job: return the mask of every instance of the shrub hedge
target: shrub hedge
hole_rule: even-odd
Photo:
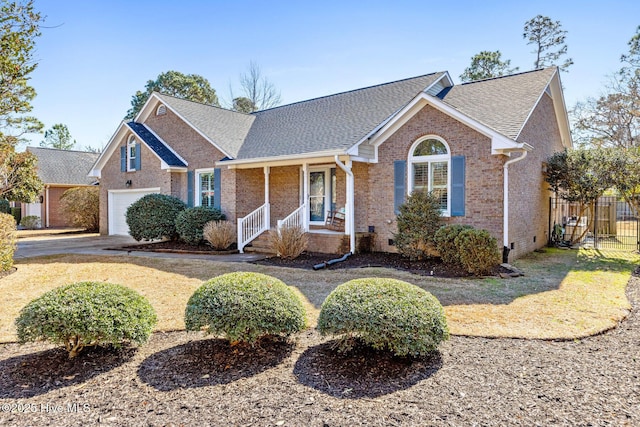
[[[173,240],[178,237],[175,226],[176,218],[180,212],[186,209],[186,204],[176,197],[160,194],[150,194],[144,196],[128,207],[126,214],[126,221],[130,231],[130,235],[137,241],[167,238]]]
[[[464,230],[472,229],[473,227],[466,225],[445,225],[438,230],[435,235],[435,244],[441,258],[444,263],[452,265],[457,265],[461,264],[460,257],[460,251],[455,242],[456,237]]]
[[[200,207],[186,208],[178,214],[175,220],[175,227],[180,239],[189,244],[197,245],[204,240],[203,233],[204,226],[211,221],[218,221],[227,219],[218,208]]]
[[[17,236],[15,219],[12,215],[5,213],[0,213],[0,271],[9,271],[13,266],[14,259],[13,258],[16,248]]]
[[[222,275],[211,279],[198,288],[190,298],[185,311],[185,322],[187,330],[201,330],[226,338],[232,342],[243,342],[253,344],[266,335],[277,335],[288,336],[303,329],[306,324],[306,315],[304,307],[300,299],[293,290],[277,278],[258,273],[236,272]]]
[[[11,209],[9,201],[5,199],[0,199],[0,213],[4,213],[9,214],[11,213]]]
[[[99,189],[96,185],[89,187],[81,187],[71,188],[65,191],[60,198],[61,208],[72,226],[83,228],[88,231],[97,231],[99,228]]]
[[[364,278],[349,281],[337,287],[326,299],[322,305],[318,321],[318,329],[322,335],[339,336],[339,351],[349,350],[357,340],[379,350],[388,350],[398,356],[423,356],[435,350],[439,343],[449,338],[449,333],[443,309],[438,300],[428,292],[416,286],[399,280],[380,278]]]
[[[278,229],[273,229],[269,231],[269,237],[271,249],[275,252],[278,257],[287,259],[294,259],[301,255],[307,248],[309,239],[308,234],[302,227],[298,226],[287,227],[289,226]]]
[[[131,289],[116,284],[97,282],[78,282],[54,289],[33,300],[23,308],[15,322],[20,342],[46,340],[58,344],[64,344],[71,358],[76,356],[86,346],[107,344],[118,347],[126,343],[142,344],[146,342],[157,320],[155,312],[148,300]]]
[[[397,225],[398,231],[394,236],[395,244],[399,252],[412,260],[420,260],[431,257],[436,256],[435,244],[434,240],[435,234],[441,225],[441,212],[440,199],[433,194],[425,191],[414,191],[408,198],[406,202],[399,207],[400,212],[397,218]]]
[[[499,264],[501,260],[500,252],[495,238],[491,236],[487,230],[481,229],[468,229],[460,232],[455,239],[455,244],[459,251],[460,263],[470,274],[479,275],[489,274],[495,266]]]
[[[40,217],[33,215],[28,215],[30,216],[25,216],[21,218],[20,225],[26,229],[31,230],[41,228],[41,221]]]

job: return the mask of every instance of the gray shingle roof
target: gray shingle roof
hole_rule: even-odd
[[[38,160],[37,167],[39,178],[46,184],[88,185],[93,184],[95,179],[87,177],[87,175],[99,156],[99,153],[55,149],[36,147],[27,147],[26,150],[36,156]]]
[[[130,122],[126,124],[138,137],[144,141],[149,148],[153,151],[168,165],[174,167],[186,167],[187,165],[179,158],[161,141],[142,124],[134,122]]]
[[[229,155],[235,157],[244,141],[255,118],[253,115],[236,112],[220,108],[177,98],[163,94],[155,93],[159,98],[173,109],[195,128],[205,135],[219,147]]]
[[[443,75],[443,72],[426,75],[337,94],[278,107],[254,113],[256,118],[236,158],[242,159],[289,155],[350,148],[372,131],[380,124]]]
[[[500,133],[512,139],[516,139],[539,98],[549,83],[557,68],[553,67],[545,69],[527,72],[514,75],[456,85],[439,95],[443,101],[470,117],[486,125]]]

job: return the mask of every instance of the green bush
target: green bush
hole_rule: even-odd
[[[232,342],[238,341],[253,344],[266,335],[281,335],[288,336],[303,329],[306,324],[306,313],[301,301],[294,291],[277,278],[258,273],[242,272],[235,272],[216,277],[204,283],[189,299],[185,313],[185,322],[187,330],[204,330],[209,333],[225,337]]]
[[[379,278],[365,278],[352,280],[337,287],[326,299],[322,305],[318,321],[318,329],[322,335],[340,336],[339,349],[343,351],[349,350],[355,341],[360,341],[378,350],[388,350],[398,356],[423,356],[435,350],[439,343],[449,338],[449,333],[443,309],[438,300],[428,292],[416,286],[399,280]]]
[[[41,221],[40,217],[34,215],[30,215],[28,216],[22,217],[21,222],[20,220],[20,225],[26,229],[31,230],[41,228]]]
[[[14,217],[16,224],[20,224],[22,218],[21,211],[21,207],[11,207],[10,210],[11,210],[10,214]]]
[[[129,228],[129,233],[136,241],[167,238],[173,240],[178,237],[175,226],[176,218],[180,212],[186,209],[186,204],[176,197],[162,194],[150,194],[144,196],[128,207],[126,214],[126,221]]]
[[[399,252],[404,256],[408,257],[412,260],[420,260],[431,257],[436,256],[434,237],[441,224],[441,202],[439,198],[433,194],[425,191],[414,191],[408,198],[404,204],[399,207],[400,212],[397,218],[398,233],[394,235],[395,244]]]
[[[447,225],[440,228],[435,235],[435,242],[437,250],[444,263],[452,265],[457,265],[461,264],[459,253],[461,252],[455,243],[456,237],[464,230],[472,229],[473,227],[466,225]]]
[[[155,312],[148,300],[131,289],[116,284],[97,282],[78,282],[54,289],[32,301],[21,310],[19,317],[15,321],[20,342],[46,340],[58,344],[64,344],[71,358],[76,356],[83,347],[95,345],[111,345],[118,347],[126,343],[142,344],[147,341],[157,320]]]
[[[99,189],[96,185],[89,187],[81,187],[71,188],[65,191],[60,198],[62,212],[67,216],[71,225],[75,227],[79,227],[89,231],[97,231],[99,228]]]
[[[11,214],[11,209],[9,201],[5,199],[0,199],[0,213],[2,213]]]
[[[200,243],[204,240],[203,233],[204,226],[211,221],[220,221],[226,219],[225,215],[217,208],[200,207],[186,208],[178,214],[175,220],[175,225],[176,231],[182,240],[186,243],[196,245]]]
[[[13,256],[16,248],[17,236],[15,219],[12,215],[5,213],[0,213],[0,271],[9,271],[13,266]]]
[[[495,238],[491,236],[487,230],[468,229],[460,232],[455,240],[455,245],[458,246],[461,265],[470,273],[476,275],[482,275],[490,273],[494,267],[500,263],[501,259],[500,252]]]

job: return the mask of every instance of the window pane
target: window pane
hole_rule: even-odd
[[[214,173],[201,173],[200,176],[200,205],[206,207],[214,207]]]
[[[448,154],[447,150],[444,144],[438,140],[432,139],[428,139],[421,142],[415,150],[413,154],[415,156],[422,156],[435,155]]]
[[[435,196],[439,198],[440,202],[440,209],[444,211],[446,211],[447,207],[447,189],[446,187],[444,188],[438,188],[433,190],[432,192]]]
[[[423,163],[419,164],[413,164],[413,187],[414,191],[417,190],[422,190],[427,191],[429,190],[428,179],[428,163]]]
[[[447,187],[447,166],[448,166],[447,162],[435,162],[431,164],[431,169],[432,173],[431,178],[431,185],[433,189],[440,187]]]

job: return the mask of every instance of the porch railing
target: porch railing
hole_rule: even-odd
[[[305,216],[306,208],[306,204],[302,204],[300,207],[295,210],[285,218],[277,221],[277,225],[278,229],[286,227],[301,227],[307,231],[305,225],[306,225],[304,220]]]
[[[266,203],[255,210],[246,216],[237,220],[237,231],[238,249],[240,253],[244,253],[244,247],[250,242],[256,238],[265,231],[269,229],[269,220],[270,204]]]

